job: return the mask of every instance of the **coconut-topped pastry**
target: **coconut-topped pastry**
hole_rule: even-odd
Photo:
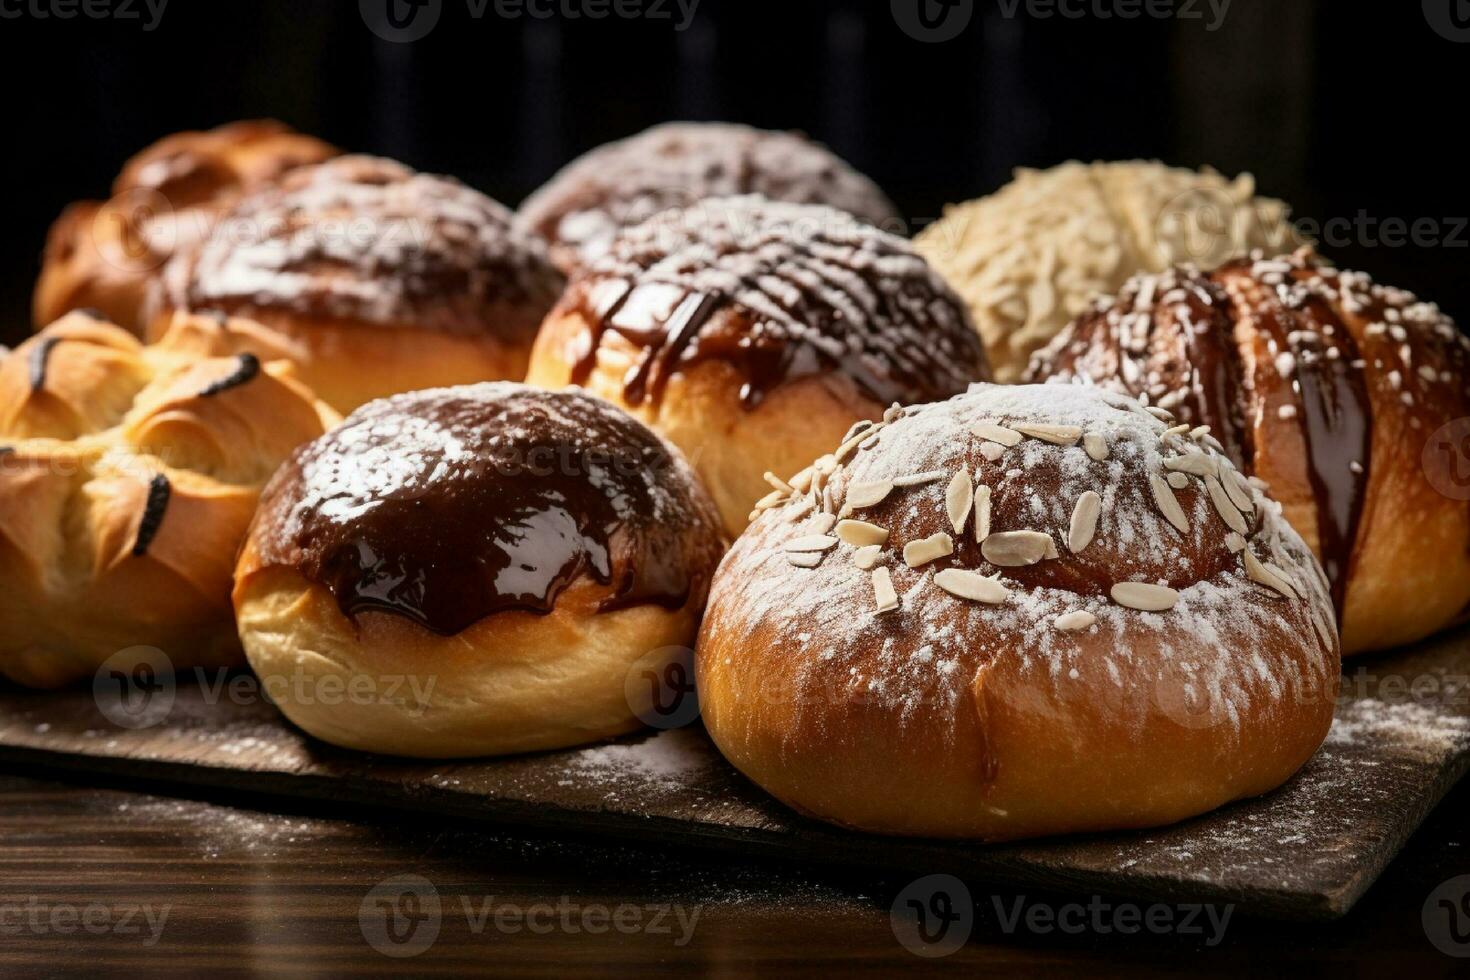
[[[828,455],[776,484],[717,572],[697,651],[698,683],[705,724],[724,754],[752,779],[795,808],[835,823],[877,832],[997,839],[1168,823],[1278,786],[1308,758],[1327,734],[1337,684],[1338,644],[1326,580],[1310,552],[1262,489],[1239,472],[1206,428],[1179,424],[1168,412],[1117,394],[1075,387],[979,385],[950,401],[887,412],[881,422],[858,424]]]

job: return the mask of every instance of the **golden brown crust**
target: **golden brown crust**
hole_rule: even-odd
[[[31,339],[0,365],[0,595],[0,673],[26,685],[52,687],[86,677],[112,654],[137,645],[159,647],[176,667],[229,665],[240,661],[228,599],[234,556],[251,518],[260,486],[295,444],[322,433],[337,417],[299,383],[285,362],[262,363],[250,355],[202,356],[196,352],[144,346],[118,327],[75,312]],[[205,321],[187,329],[197,338],[221,326]]]
[[[106,202],[84,201],[68,206],[49,231],[40,275],[33,301],[33,319],[38,329],[74,309],[93,308],[110,321],[141,335],[144,325],[142,313],[149,287],[171,254],[207,236],[216,217],[241,191],[277,179],[289,169],[335,156],[335,148],[273,121],[234,122],[206,132],[183,132],[163,138],[128,160],[114,183],[112,198]]]
[[[1470,507],[1453,486],[1436,485],[1431,443],[1445,426],[1470,414],[1470,342],[1434,307],[1401,290],[1379,286],[1360,273],[1337,271],[1305,252],[1285,258],[1239,260],[1208,274],[1186,269],[1134,280],[1110,303],[1083,315],[1038,357],[1029,371],[1031,379],[1085,379],[1163,403],[1190,424],[1208,424],[1246,471],[1265,481],[1324,565],[1337,591],[1346,654],[1409,643],[1460,619],[1470,601]]]
[[[831,822],[884,833],[1000,839],[1168,823],[1279,785],[1307,759],[1327,733],[1337,685],[1337,642],[1324,580],[1301,539],[1206,439],[1173,433],[1134,402],[1078,388],[980,386],[948,402],[888,414],[889,424],[856,431],[841,450],[791,478],[792,494],[776,494],[720,565],[701,632],[696,663],[703,721],[724,754],[749,777],[794,807]],[[1036,561],[1022,565],[1016,532],[1036,532]],[[1087,493],[1097,494],[1092,520],[1076,518]],[[927,561],[920,543],[938,535],[947,539]],[[1263,567],[1279,588],[1259,584]],[[1160,494],[1178,503],[1171,519]]]

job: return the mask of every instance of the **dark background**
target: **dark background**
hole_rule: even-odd
[[[1365,215],[1370,223],[1329,255],[1436,300],[1464,323],[1470,319],[1470,283],[1462,273],[1470,236],[1458,223],[1470,210],[1461,137],[1470,49],[1434,31],[1425,10],[1463,0],[1348,5],[1317,0],[1233,0],[1218,30],[1205,0],[1190,0],[1199,18],[1048,17],[995,0],[976,0],[969,26],[955,40],[923,44],[901,30],[887,1],[701,0],[688,30],[674,31],[674,19],[506,19],[491,6],[476,20],[464,0],[445,0],[437,27],[415,44],[387,43],[368,30],[356,0],[170,0],[155,30],[145,32],[142,0],[126,0],[143,20],[37,17],[34,7],[81,0],[0,0],[0,68],[9,151],[0,156],[6,207],[0,246],[0,339],[15,340],[29,328],[29,295],[46,226],[70,198],[102,196],[125,157],[162,134],[247,117],[273,116],[344,147],[396,157],[422,169],[454,174],[513,206],[571,156],[597,144],[672,118],[726,119],[805,131],[827,142],[886,188],[916,227],[935,217],[944,203],[993,191],[1016,165],[1046,166],[1069,158],[1157,157],[1175,164],[1254,172],[1262,192],[1287,199],[1308,220]],[[1439,245],[1385,245],[1376,222],[1434,219]]]

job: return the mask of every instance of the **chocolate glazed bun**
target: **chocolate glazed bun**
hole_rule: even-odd
[[[775,493],[716,573],[697,652],[697,684],[705,726],[723,753],[745,774],[792,807],[827,821],[872,832],[998,840],[1169,823],[1278,786],[1308,759],[1328,733],[1339,676],[1337,642],[1326,581],[1303,541],[1204,433],[1180,428],[1122,395],[1075,387],[980,385],[948,402],[890,412],[884,425],[858,426],[836,451],[790,483],[820,486],[820,492]]]
[[[825,147],[796,133],[759,130],[741,125],[721,123],[669,123],[594,149],[571,163],[523,203],[518,215],[520,223],[552,243],[551,257],[567,274],[604,253],[619,229],[643,221],[668,208],[691,206],[706,198],[750,194],[792,203],[828,205],[875,225],[896,225],[900,219],[894,206],[875,184]]]
[[[1376,284],[1365,274],[1336,270],[1304,251],[1287,257],[1238,259],[1209,274],[1187,267],[1130,281],[1117,298],[1082,316],[1031,364],[1030,378],[1095,383],[1134,394],[1175,412],[1188,425],[1207,425],[1241,469],[1267,482],[1289,519],[1320,558],[1333,587],[1345,654],[1385,648],[1420,639],[1463,617],[1470,606],[1470,506],[1460,488],[1441,478],[1442,453],[1459,437],[1443,428],[1470,415],[1470,342],[1435,305],[1420,301],[1409,292]]]
[[[241,192],[275,180],[291,169],[336,156],[336,148],[270,120],[236,122],[203,132],[183,132],[166,137],[131,158],[113,184],[111,201],[79,201],[66,208],[49,232],[33,302],[33,319],[38,328],[75,309],[91,308],[136,334],[143,334],[143,308],[149,286],[172,253],[190,248],[207,236],[217,217]]]
[[[538,336],[527,381],[545,386],[582,385],[639,416],[681,448],[709,487],[732,538],[746,526],[751,505],[769,489],[761,471],[791,472],[831,446],[857,419],[877,419],[887,404],[925,402],[948,397],[989,374],[983,349],[962,303],[905,241],[830,208],[784,204],[748,196],[710,200],[689,211],[671,211],[619,233],[607,253],[576,276]]]
[[[547,260],[543,242],[513,229],[509,210],[451,178],[420,174],[389,160],[352,155],[294,172],[278,184],[241,199],[202,246],[171,261],[153,299],[150,330],[161,330],[174,310],[217,310],[255,320],[282,333],[303,348],[302,375],[329,402],[344,411],[389,393],[475,381],[523,378],[536,328],[559,294],[564,280]]]
[[[542,391],[504,382],[417,392],[369,403],[333,432],[300,450],[269,484],[239,562],[234,596],[241,638],[251,664],[288,718],[317,737],[350,748],[421,757],[453,757],[547,749],[613,736],[642,726],[624,691],[629,670],[692,643],[722,543],[714,507],[681,456],[640,423],[605,402],[579,393]],[[356,698],[326,696],[330,690],[364,692]]]

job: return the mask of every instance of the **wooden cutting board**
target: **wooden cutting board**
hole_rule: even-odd
[[[979,884],[1150,901],[1234,903],[1241,912],[1296,920],[1342,916],[1377,877],[1430,810],[1470,765],[1470,629],[1393,654],[1350,661],[1332,732],[1320,752],[1283,789],[1175,826],[1156,830],[999,845],[899,840],[845,832],[796,816],[726,765],[699,726],[640,735],[594,747],[485,761],[428,763],[362,755],[331,748],[300,733],[264,701],[233,698],[184,678],[176,687],[171,708],[147,728],[120,727],[111,697],[85,689],[48,694],[0,687],[0,760],[175,784],[335,801],[360,817],[363,804],[557,833],[915,874],[950,873]]]

